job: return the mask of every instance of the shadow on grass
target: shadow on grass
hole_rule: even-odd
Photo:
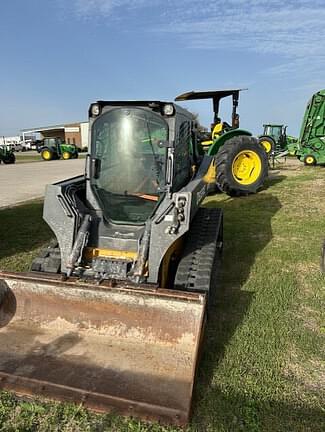
[[[197,390],[195,396],[194,412],[199,401],[210,386],[219,364],[223,358],[227,347],[238,326],[240,326],[249,309],[255,292],[241,290],[248,279],[257,254],[263,250],[272,239],[271,219],[281,207],[279,200],[271,194],[256,194],[256,195],[217,202],[209,201],[206,207],[221,207],[224,211],[224,250],[217,305],[209,320],[201,364],[199,369]]]
[[[273,186],[282,182],[285,180],[286,180],[287,176],[278,174],[279,171],[277,169],[277,173],[276,171],[272,172],[271,176],[266,180],[261,190],[266,190]]]
[[[6,209],[0,210],[0,260],[6,258],[17,256],[21,253],[28,252],[41,246],[52,238],[53,234],[42,218],[43,202],[39,201],[29,203]]]
[[[209,427],[209,430],[233,432],[247,431],[248,432],[285,432],[289,431],[302,432],[323,432],[325,423],[324,418],[324,413],[322,409],[312,408],[299,403],[293,404],[275,401],[262,401],[251,399],[247,396],[235,391],[225,395],[220,388],[216,385],[214,389],[214,397],[209,396],[208,404],[209,414],[203,418],[196,417],[192,424],[192,430],[199,432],[205,432]]]

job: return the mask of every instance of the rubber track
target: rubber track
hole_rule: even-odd
[[[42,250],[37,258],[34,259],[31,266],[31,271],[47,272],[54,273],[58,273],[60,269],[61,261],[61,254],[56,240],[52,240],[48,247]]]
[[[177,269],[174,285],[176,289],[198,292],[207,293],[211,296],[212,286],[216,281],[216,277],[220,262],[222,249],[222,210],[218,209],[200,208],[192,223],[183,254]]]

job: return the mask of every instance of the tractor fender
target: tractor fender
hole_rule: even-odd
[[[212,156],[216,155],[220,148],[220,147],[224,145],[226,141],[236,136],[244,135],[247,136],[252,136],[252,133],[246,130],[242,129],[234,129],[226,132],[217,139],[210,147],[208,151],[208,155]]]

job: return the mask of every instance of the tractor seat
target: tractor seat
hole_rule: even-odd
[[[225,130],[228,124],[226,124],[222,122],[218,123],[213,127],[211,134],[211,139],[202,141],[201,144],[203,146],[209,146],[214,143],[214,141],[220,137]]]

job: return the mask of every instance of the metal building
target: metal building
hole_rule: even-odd
[[[88,122],[75,122],[77,123],[62,124],[42,127],[38,127],[29,129],[22,129],[21,131],[24,143],[27,135],[36,134],[40,134],[40,139],[52,137],[57,137],[61,139],[68,144],[74,144],[78,147],[83,149],[88,146]]]

